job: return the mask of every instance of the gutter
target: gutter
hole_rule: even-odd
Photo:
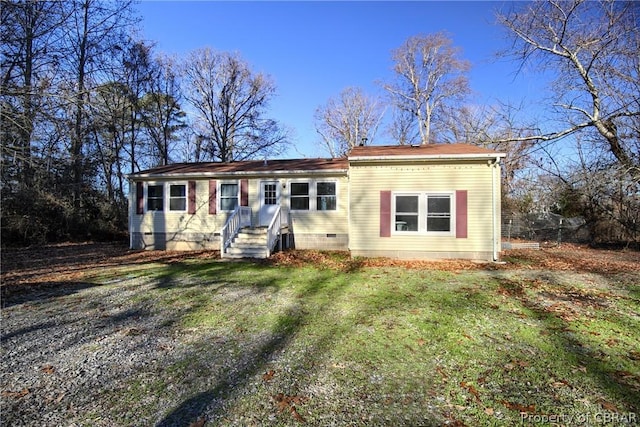
[[[329,170],[297,170],[289,171],[285,170],[264,172],[246,171],[222,172],[217,172],[167,173],[138,173],[125,175],[128,180],[154,178],[173,178],[178,177],[183,179],[192,178],[238,177],[236,176],[249,177],[255,177],[257,178],[264,177],[283,176],[292,175],[296,176],[301,175],[323,176],[336,175],[346,175],[349,169],[331,169]]]
[[[362,156],[348,157],[349,162],[384,161],[388,162],[391,161],[403,161],[426,160],[436,161],[439,160],[471,160],[475,159],[477,160],[498,159],[507,156],[503,153],[487,153],[485,154],[453,154],[431,155],[399,155],[377,156]]]

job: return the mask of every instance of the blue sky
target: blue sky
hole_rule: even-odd
[[[501,28],[495,25],[494,11],[506,3],[481,1],[343,2],[306,1],[302,2],[143,1],[137,5],[142,18],[141,37],[156,42],[157,51],[182,56],[193,50],[207,46],[218,50],[239,52],[255,71],[269,74],[276,82],[277,94],[271,104],[270,116],[293,130],[292,139],[293,145],[283,157],[322,157],[327,156],[315,131],[313,117],[315,110],[349,86],[361,87],[370,95],[383,94],[378,82],[392,77],[391,51],[413,35],[448,31],[456,47],[462,48],[462,57],[471,62],[470,84],[475,93],[474,103],[491,104],[498,100],[531,103],[540,97],[541,89],[535,74],[525,70],[517,75],[517,64],[504,60],[495,60],[495,52],[508,46]],[[376,144],[394,144],[388,137],[379,132]]]

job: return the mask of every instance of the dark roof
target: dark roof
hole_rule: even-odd
[[[426,144],[424,145],[405,145],[383,146],[362,146],[354,147],[349,154],[349,158],[360,157],[378,157],[399,156],[403,157],[410,156],[458,156],[481,155],[495,155],[500,154],[493,150],[470,144]]]
[[[347,158],[335,159],[316,159],[259,160],[231,162],[180,163],[157,167],[135,173],[131,177],[151,175],[214,174],[237,173],[291,172],[298,171],[335,171],[346,170],[348,166]]]

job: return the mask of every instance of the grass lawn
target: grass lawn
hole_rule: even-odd
[[[117,287],[130,294],[131,307],[143,307],[165,318],[164,327],[180,338],[181,345],[171,351],[171,363],[145,365],[125,383],[102,391],[105,413],[86,414],[77,422],[90,424],[99,419],[118,425],[303,425],[442,425],[463,426],[562,425],[632,425],[640,423],[640,271],[538,268],[526,255],[509,257],[509,268],[493,267],[453,268],[448,265],[412,268],[350,260],[342,254],[314,254],[311,259],[292,262],[226,262],[205,258],[183,259],[177,262],[110,267],[86,271],[84,279],[104,287]]]

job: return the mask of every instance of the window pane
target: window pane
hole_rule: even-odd
[[[164,207],[163,198],[163,185],[149,185],[147,188],[147,211],[163,211],[163,205]]]
[[[238,204],[238,202],[237,198],[221,198],[220,202],[221,208],[221,210],[226,211],[230,211],[235,210]]]
[[[309,184],[307,183],[292,183],[291,186],[291,195],[294,196],[308,195],[309,193]]]
[[[335,210],[337,209],[336,202],[336,197],[334,196],[319,196],[321,197],[317,197],[317,210]]]
[[[276,184],[263,184],[264,186],[264,204],[267,205],[276,205],[277,203],[277,191]]]
[[[407,213],[418,213],[418,196],[396,196],[395,200],[396,202],[396,212]]]
[[[238,195],[238,185],[236,184],[221,184],[221,197],[233,197]]]
[[[170,210],[175,211],[182,211],[186,210],[186,199],[184,198],[172,198],[174,199],[170,199]]]
[[[186,186],[184,185],[171,185],[170,188],[170,197],[185,197],[186,193]]]
[[[336,186],[335,182],[318,182],[317,185],[317,194],[320,195],[331,195],[335,196],[336,194]]]
[[[307,197],[291,197],[291,209],[296,210],[309,210],[309,198]]]
[[[160,197],[160,199],[155,198],[157,199],[148,199],[148,211],[162,211],[163,209],[163,201]]]
[[[162,198],[163,194],[163,186],[161,185],[149,185],[148,188],[148,197],[151,198]]]
[[[395,227],[396,231],[418,231],[418,215],[395,215]]]
[[[450,196],[428,196],[428,213],[430,217],[433,214],[445,214],[450,215]]]
[[[450,218],[430,217],[427,220],[427,231],[431,231],[435,232],[439,231],[443,232],[447,232],[451,231],[450,228],[450,222],[451,224]]]

